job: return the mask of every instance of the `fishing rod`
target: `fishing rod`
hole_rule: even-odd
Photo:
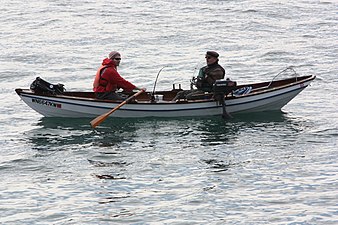
[[[154,93],[155,95],[155,90],[158,78],[160,73],[165,67],[165,66],[161,68],[158,73],[156,77],[152,93],[151,94],[151,102],[154,102],[155,101],[155,97]]]

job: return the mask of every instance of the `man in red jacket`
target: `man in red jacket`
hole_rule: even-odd
[[[116,92],[121,87],[124,91],[141,90],[146,90],[145,88],[141,88],[137,87],[133,84],[121,77],[117,71],[117,67],[119,66],[121,59],[120,53],[116,51],[112,51],[107,58],[104,59],[101,66],[97,71],[93,85],[93,89],[98,99],[104,99],[123,100],[129,97]]]

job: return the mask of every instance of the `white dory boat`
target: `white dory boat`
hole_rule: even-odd
[[[114,117],[133,118],[142,117],[175,117],[224,115],[224,111],[230,114],[269,111],[279,110],[303,90],[315,79],[314,75],[296,77],[268,82],[256,83],[241,85],[234,87],[226,95],[222,95],[224,102],[215,100],[212,93],[206,94],[203,99],[195,100],[184,100],[172,101],[179,90],[174,88],[172,91],[156,91],[155,93],[145,92],[136,97],[134,101],[124,105],[119,109],[109,116]],[[107,100],[97,100],[93,92],[64,92],[60,94],[46,94],[36,93],[29,89],[15,89],[16,92],[27,105],[39,113],[46,117],[65,117],[76,118],[87,117],[94,118],[118,106],[122,102]],[[152,93],[160,99],[151,100]]]

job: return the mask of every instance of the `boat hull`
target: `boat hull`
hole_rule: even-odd
[[[120,103],[114,102],[100,101],[94,98],[86,98],[72,97],[60,95],[54,96],[39,95],[27,90],[17,89],[16,91],[22,100],[32,109],[46,117],[62,117],[77,118],[88,117],[92,118],[105,113],[118,105]],[[222,106],[218,102],[210,100],[186,101],[179,102],[163,101],[159,102],[141,101],[126,104],[109,116],[113,117],[130,118],[153,117],[178,117],[207,116],[222,115],[223,111]],[[284,106],[309,85],[316,76],[312,76],[307,79],[278,87],[273,88],[269,88],[263,91],[257,91],[247,95],[225,98],[226,111],[231,114],[256,112],[280,110]]]

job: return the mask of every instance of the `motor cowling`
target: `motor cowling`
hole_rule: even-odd
[[[227,79],[225,80],[216,80],[216,81],[213,86],[213,90],[216,96],[217,95],[221,95],[226,96],[234,91],[237,87],[237,82],[233,81],[229,80],[231,79]]]

